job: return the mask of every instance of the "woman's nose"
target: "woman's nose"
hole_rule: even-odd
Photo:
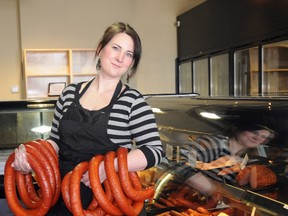
[[[123,62],[124,57],[124,53],[123,52],[119,52],[116,58],[118,62]]]

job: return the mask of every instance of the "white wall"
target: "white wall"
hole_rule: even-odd
[[[131,86],[136,88],[144,94],[157,93],[175,93],[175,59],[177,56],[177,43],[175,22],[176,16],[203,2],[205,0],[93,0],[0,0],[0,26],[1,30],[0,51],[0,81],[1,87],[0,96],[0,100],[7,100],[22,99],[24,96],[23,82],[24,82],[21,66],[21,57],[23,49],[95,48],[105,29],[115,21],[120,21],[127,22],[133,26],[141,37],[143,49],[143,55],[138,72],[131,82]],[[18,93],[11,93],[11,87],[16,86],[20,88]]]

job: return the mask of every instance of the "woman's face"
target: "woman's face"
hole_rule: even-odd
[[[244,131],[240,134],[239,135],[237,140],[241,145],[246,147],[249,148],[257,147],[259,145],[266,142],[269,138],[271,134],[270,133],[269,131],[265,130],[257,130],[253,131]]]
[[[113,79],[114,78],[120,78],[124,73],[128,71],[131,66],[133,62],[134,47],[134,43],[131,37],[125,33],[117,33],[101,51],[99,54],[101,63],[101,74],[105,75]]]

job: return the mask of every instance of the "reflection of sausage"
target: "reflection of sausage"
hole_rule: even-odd
[[[153,202],[153,206],[157,208],[166,208],[166,206],[156,202],[154,204]]]
[[[184,215],[174,210],[171,210],[170,213],[171,216],[182,216]]]
[[[52,203],[52,190],[47,176],[45,170],[40,163],[37,158],[35,158],[31,155],[30,150],[27,149],[27,158],[28,162],[38,177],[38,184],[42,190],[43,198],[41,204],[38,208],[28,210],[22,207],[17,197],[16,187],[14,181],[15,183],[15,171],[11,165],[15,158],[15,154],[13,153],[9,156],[7,162],[6,160],[4,175],[4,180],[5,194],[7,201],[9,207],[15,215],[44,215],[47,213]]]
[[[180,197],[176,197],[175,199],[179,204],[179,206],[182,206],[193,209],[194,210],[196,210],[200,205],[197,203],[192,202]]]
[[[206,208],[199,206],[201,207],[197,207],[197,211],[203,214],[210,214],[210,213]]]
[[[240,186],[250,183],[249,182],[251,171],[251,166],[246,166],[245,168],[241,169],[240,170],[236,177],[235,178],[235,179]]]
[[[221,213],[224,213],[230,216],[233,216],[234,214],[234,209],[232,208],[225,208],[227,209],[218,210],[211,213],[211,215],[216,216],[217,216]]]
[[[100,163],[104,160],[104,156],[100,155],[96,155],[90,160],[89,167],[89,174],[90,184],[93,192],[96,196],[94,197],[96,198],[98,203],[107,214],[116,215],[123,215],[122,211],[111,202],[107,197],[102,187],[99,176],[99,167]]]
[[[114,164],[114,160],[116,156],[116,154],[114,151],[110,151],[105,154],[104,163],[105,170],[108,181],[112,191],[112,193],[117,204],[124,214],[129,215],[133,215],[137,216],[137,213],[135,213],[135,209],[130,205],[122,189],[120,181],[118,176],[115,170]]]
[[[207,200],[205,204],[201,206],[207,209],[214,208],[216,207],[219,201],[219,199],[217,198],[211,197],[211,198]]]
[[[152,188],[147,188],[144,190],[142,190],[142,186],[140,190],[135,190],[132,185],[130,179],[128,171],[127,159],[128,151],[126,148],[122,147],[120,149],[119,147],[117,151],[118,163],[118,171],[120,180],[123,190],[127,196],[133,200],[139,201],[143,201],[149,198],[153,198],[152,197],[154,194],[154,189]]]
[[[61,189],[61,177],[60,172],[58,166],[58,164],[53,155],[47,147],[38,142],[34,141],[32,142],[28,142],[25,144],[26,148],[29,146],[31,146],[37,149],[39,152],[36,158],[41,157],[41,162],[43,159],[43,164],[45,164],[52,188],[53,194],[53,199],[52,206],[54,206],[59,198]],[[44,159],[46,159],[46,162],[44,162]],[[39,155],[42,154],[42,156]]]
[[[173,203],[162,197],[160,197],[159,200],[161,203],[168,207],[174,207],[175,205]]]

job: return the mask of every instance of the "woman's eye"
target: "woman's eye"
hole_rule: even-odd
[[[116,46],[113,46],[112,49],[116,51],[120,50],[120,48]]]
[[[133,54],[131,53],[127,53],[126,55],[128,56],[126,57],[133,58]]]

